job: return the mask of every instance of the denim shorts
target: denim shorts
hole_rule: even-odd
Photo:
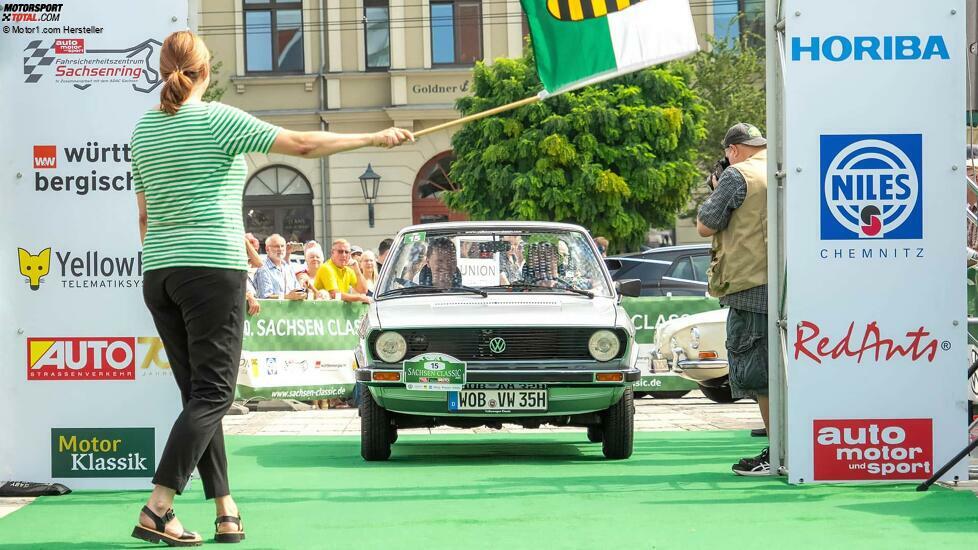
[[[767,315],[734,308],[730,308],[728,314],[726,347],[728,352],[729,372],[729,380],[733,397],[738,398],[750,397],[754,398],[758,395],[768,395],[768,362]]]

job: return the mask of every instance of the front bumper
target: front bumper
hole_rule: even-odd
[[[562,369],[546,368],[534,369],[523,367],[517,368],[468,368],[466,375],[466,383],[532,383],[586,385],[593,384],[608,385],[610,382],[597,382],[595,378],[598,374],[622,373],[624,380],[618,384],[634,383],[640,379],[641,374],[638,368],[602,370],[581,368],[577,369]],[[403,373],[402,368],[382,368],[371,367],[356,369],[356,379],[371,386],[398,387],[403,387],[404,383],[376,381],[373,378],[375,373]]]
[[[686,379],[699,383],[727,376],[730,370],[727,359],[696,360],[688,359],[682,350],[674,349],[671,361],[663,357],[657,352],[653,357],[653,370],[667,367],[680,376]]]

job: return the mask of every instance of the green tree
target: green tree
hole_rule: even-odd
[[[661,68],[648,69],[578,91],[562,94],[506,113],[466,124],[452,139],[456,157],[449,174],[460,189],[446,195],[446,204],[476,220],[497,219],[544,220],[579,223],[594,234],[610,238],[612,251],[634,250],[643,242],[649,227],[671,227],[676,216],[689,202],[692,188],[701,180],[696,165],[696,146],[703,138],[703,108],[696,94],[686,85],[691,74],[685,65],[673,65]],[[473,95],[457,100],[457,109],[467,115],[532,96],[541,90],[531,48],[527,48],[522,59],[499,59],[491,66],[480,63],[475,66]]]
[[[720,144],[727,130],[737,122],[750,122],[766,134],[765,64],[763,37],[747,33],[738,40],[729,42],[708,36],[709,48],[682,62],[693,75],[690,84],[705,104],[705,138],[697,144],[697,163],[703,175],[703,182],[712,169],[714,162],[724,155]],[[709,192],[709,188],[703,183],[697,189],[695,203],[701,202]]]
[[[221,85],[220,83],[219,74],[223,64],[223,62],[218,62],[211,65],[210,82],[202,97],[202,101],[220,101],[226,91],[226,85]]]

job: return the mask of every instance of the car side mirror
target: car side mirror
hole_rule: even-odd
[[[623,280],[615,281],[616,290],[619,295],[632,297],[636,297],[640,296],[642,288],[642,282],[638,279],[627,279]]]
[[[622,268],[622,264],[621,260],[612,258],[605,258],[604,261],[608,270],[613,272]]]

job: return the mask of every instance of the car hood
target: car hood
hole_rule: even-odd
[[[685,348],[688,340],[688,329],[694,326],[703,327],[709,325],[718,325],[723,333],[729,309],[723,308],[681,317],[667,321],[658,328],[655,340],[655,346],[661,356],[671,358],[672,354],[670,340],[677,335],[682,335],[680,344]]]
[[[415,296],[382,300],[373,304],[381,329],[428,327],[543,326],[615,326],[617,313],[616,300],[609,297],[596,297],[592,299],[575,295],[537,294],[522,293],[510,295],[491,294],[485,298],[477,295],[425,296]]]

